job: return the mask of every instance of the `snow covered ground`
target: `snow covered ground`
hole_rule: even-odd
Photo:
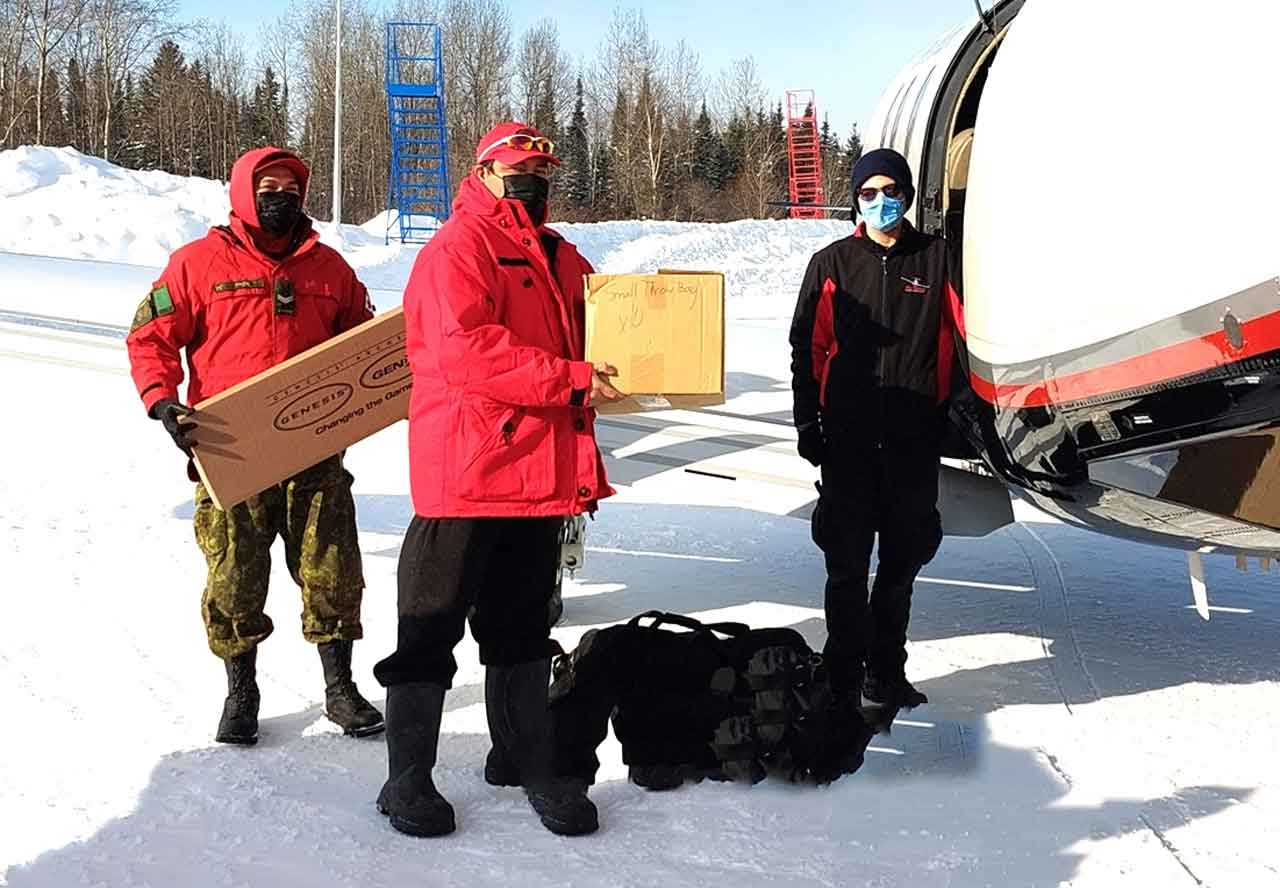
[[[916,590],[909,671],[932,699],[874,742],[863,770],[827,788],[703,785],[652,795],[629,784],[612,740],[594,797],[601,808],[601,833],[570,841],[543,831],[517,791],[484,785],[483,673],[469,640],[458,647],[461,669],[448,703],[437,781],[458,810],[459,832],[444,840],[412,840],[394,833],[372,805],[386,768],[382,741],[343,738],[323,719],[319,662],[296,628],[297,597],[279,559],[268,607],[278,631],[262,649],[263,741],[251,750],[215,746],[211,740],[223,693],[221,665],[207,652],[197,608],[204,567],[190,534],[191,493],[172,443],[141,415],[117,332],[94,325],[124,325],[167,250],[223,218],[221,185],[119,170],[68,151],[25,149],[0,154],[0,252],[0,411],[6,420],[0,442],[0,574],[6,581],[0,612],[0,886],[536,885],[1253,886],[1280,884],[1280,771],[1272,748],[1280,717],[1280,580],[1208,559],[1213,619],[1204,624],[1190,608],[1184,557],[1033,518],[981,539],[948,539]],[[563,227],[604,271],[674,266],[730,269],[730,401],[722,411],[611,418],[600,430],[610,472],[623,488],[590,526],[588,565],[569,586],[561,642],[653,607],[797,628],[816,646],[823,641],[821,560],[798,513],[812,497],[812,471],[794,455],[788,412],[785,324],[808,253],[843,230],[840,223],[738,223],[718,227],[626,222]],[[410,514],[402,425],[351,450],[368,587],[355,668],[363,690],[382,703],[369,669],[395,642],[395,557]],[[325,235],[343,246],[384,307],[396,299],[414,254],[356,227]],[[739,477],[733,481],[685,472],[691,466]]]

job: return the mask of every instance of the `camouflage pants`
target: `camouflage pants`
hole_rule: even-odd
[[[304,638],[313,643],[361,638],[360,609],[364,583],[351,488],[352,476],[343,468],[341,456],[332,457],[226,511],[216,508],[202,485],[196,485],[194,526],[196,539],[207,560],[208,572],[201,608],[211,651],[224,660],[249,651],[273,632],[272,620],[264,613],[270,570],[270,548],[277,535],[283,537],[288,568],[302,592],[302,625]]]

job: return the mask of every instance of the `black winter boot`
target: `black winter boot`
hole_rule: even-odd
[[[682,786],[684,781],[683,767],[677,765],[657,764],[655,765],[633,765],[629,766],[628,774],[630,782],[647,790],[654,791],[664,791],[678,788]]]
[[[878,675],[874,672],[869,672],[861,691],[864,702],[889,707],[909,709],[928,703],[927,696],[915,688],[906,678],[904,674]]]
[[[486,675],[486,705],[494,751],[505,769],[503,776],[507,780],[514,772],[525,789],[527,798],[545,827],[557,835],[574,836],[595,832],[599,826],[597,809],[587,796],[587,780],[556,776],[554,765],[554,735],[547,697],[551,660],[544,659],[511,666],[490,666]],[[486,762],[486,780],[490,769]]]
[[[491,740],[491,748],[486,757],[484,768],[484,779],[490,785],[502,787],[514,787],[521,786],[518,751],[515,747],[515,733],[504,707],[506,700],[504,686],[510,672],[499,667],[487,667],[485,679],[485,698],[486,712]]]
[[[350,736],[361,737],[368,736],[382,732],[385,726],[381,713],[362,696],[353,682],[351,672],[352,642],[348,640],[336,640],[317,645],[323,668],[326,685],[326,716],[342,728],[344,733]]]
[[[398,831],[413,836],[424,837],[445,835],[453,832],[456,826],[453,808],[434,786],[432,772],[437,756],[438,739],[446,687],[427,683],[410,683],[388,687],[386,706],[387,710],[386,739],[388,754],[388,779],[380,791],[377,801],[379,811],[390,818],[391,825]]]
[[[255,745],[258,739],[258,716],[260,696],[256,681],[256,647],[246,653],[224,660],[228,685],[227,695],[215,738],[217,742],[240,745]]]

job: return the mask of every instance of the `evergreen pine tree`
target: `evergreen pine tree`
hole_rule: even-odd
[[[610,143],[612,154],[610,159],[611,175],[609,182],[610,199],[609,210],[612,218],[630,218],[634,213],[634,202],[630,187],[634,173],[629,164],[632,153],[630,143],[631,134],[628,129],[627,97],[623,89],[619,88],[615,102],[615,106],[611,122]]]
[[[851,172],[852,167],[863,154],[863,145],[855,122],[844,150],[844,159],[849,171]]]
[[[786,193],[789,173],[787,145],[786,121],[781,102],[779,102],[769,117],[761,122],[764,127],[769,146],[775,160],[773,172],[776,184],[776,193],[781,194]]]
[[[555,112],[555,100],[553,83],[551,77],[546,77],[543,82],[535,108],[533,125],[548,138],[556,142],[559,138],[559,132]]]
[[[160,169],[177,173],[186,171],[178,167],[179,117],[179,97],[187,76],[187,65],[179,46],[173,40],[165,40],[129,98],[130,118],[129,135],[124,157],[129,166],[146,169]]]
[[[698,181],[704,182],[714,189],[719,191],[724,185],[726,181],[724,166],[724,145],[714,128],[704,100],[694,126],[695,133],[694,140],[693,177]]]
[[[719,169],[722,180],[722,188],[732,181],[741,171],[745,162],[747,149],[748,123],[747,119],[735,113],[731,118],[726,128],[723,141],[724,149]]]
[[[213,177],[213,162],[209,140],[209,125],[206,91],[210,76],[200,61],[195,61],[189,69],[186,90],[188,108],[192,118],[190,132],[191,143],[190,148],[192,175],[208,178]]]
[[[43,143],[52,146],[63,146],[69,142],[66,126],[66,120],[63,108],[59,86],[58,69],[51,64],[46,72],[42,105]]]
[[[614,218],[616,203],[616,184],[613,167],[614,153],[613,145],[603,140],[595,146],[595,164],[592,199],[592,205],[596,219]]]
[[[843,154],[838,140],[832,131],[828,117],[824,115],[819,135],[820,150],[822,163],[824,200],[827,204],[842,205],[847,204],[847,199],[841,196],[848,191],[841,186]]]
[[[111,101],[111,118],[109,130],[106,134],[105,156],[110,159],[127,157],[131,146],[129,134],[132,128],[132,120],[134,100],[136,89],[132,75],[128,73],[123,82],[118,82],[112,92]]]
[[[577,81],[575,105],[561,154],[563,166],[559,176],[561,192],[570,205],[582,209],[590,204],[593,190],[591,181],[590,150],[584,106],[584,86],[580,76]]]
[[[67,65],[67,85],[66,116],[69,145],[84,153],[92,153],[92,141],[90,109],[88,85],[76,58],[72,56]]]
[[[282,147],[286,146],[288,140],[280,84],[270,66],[266,66],[261,80],[254,88],[251,110],[251,132],[248,137],[250,142],[255,145],[272,144]]]

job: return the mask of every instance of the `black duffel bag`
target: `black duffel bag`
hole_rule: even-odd
[[[794,781],[827,782],[857,769],[873,733],[853,707],[835,702],[818,656],[798,632],[789,628],[750,629],[746,624],[727,622],[706,624],[682,615],[650,610],[624,624],[586,632],[575,650],[556,659],[550,699],[557,740],[558,766],[563,775],[593,780],[599,763],[594,752],[606,735],[610,717],[633,781],[649,788],[671,788],[689,778],[727,779],[755,783],[771,772]],[[670,631],[665,624],[687,631]]]

